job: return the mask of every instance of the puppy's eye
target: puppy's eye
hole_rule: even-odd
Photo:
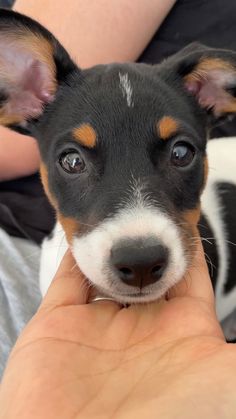
[[[195,151],[193,147],[189,144],[185,142],[178,142],[173,146],[171,154],[171,161],[173,165],[180,167],[184,167],[189,165],[192,161],[194,157],[195,153]]]
[[[85,169],[85,163],[81,156],[80,155],[76,150],[69,150],[62,153],[59,159],[59,162],[64,171],[65,171],[71,174],[77,174],[82,173]]]

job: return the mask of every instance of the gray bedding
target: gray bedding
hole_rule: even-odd
[[[10,237],[0,228],[0,378],[2,373],[9,353],[17,337],[24,326],[35,312],[39,304],[41,298],[38,285],[38,275],[40,255],[40,248],[29,241],[22,239]]]

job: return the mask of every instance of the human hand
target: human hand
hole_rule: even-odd
[[[121,419],[156,418],[170,418],[193,419],[201,417],[209,419],[234,418],[236,409],[235,386],[236,351],[233,345],[226,344],[215,315],[214,298],[202,250],[199,246],[193,266],[182,282],[170,293],[168,301],[164,300],[146,305],[139,305],[122,308],[117,304],[109,301],[97,302],[86,304],[88,291],[85,280],[74,266],[74,261],[69,252],[65,257],[53,282],[39,310],[20,336],[10,356],[0,391],[0,419],[52,418],[63,419],[112,417]]]

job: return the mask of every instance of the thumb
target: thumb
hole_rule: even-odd
[[[75,305],[87,303],[87,297],[88,293],[89,285],[86,279],[82,273],[79,269],[69,249],[65,254],[54,278],[41,304],[40,309],[48,308],[50,306]]]

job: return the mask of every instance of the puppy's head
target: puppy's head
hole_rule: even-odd
[[[197,227],[200,211],[200,197],[207,175],[206,141],[208,128],[216,120],[236,112],[236,101],[234,97],[236,85],[236,55],[230,51],[212,49],[194,44],[157,66],[149,66],[141,64],[113,64],[82,71],[73,62],[63,48],[51,34],[34,21],[18,14],[2,11],[0,15],[0,94],[1,100],[0,123],[18,130],[27,130],[37,138],[42,158],[41,171],[42,179],[46,192],[56,211],[78,265],[91,282],[104,292],[123,302],[137,302],[148,301],[158,298],[181,279],[193,256],[197,234]]]

